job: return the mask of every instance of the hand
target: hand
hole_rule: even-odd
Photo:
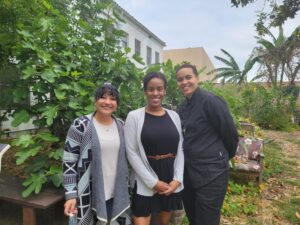
[[[169,188],[163,192],[158,193],[164,195],[168,196],[176,191],[176,189],[182,184],[178,181],[174,180],[169,183]]]
[[[169,189],[169,184],[159,180],[158,181],[154,187],[154,191],[155,189],[158,193],[163,192]]]
[[[64,205],[64,214],[68,216],[71,214],[77,214],[76,203],[76,199],[70,199],[66,201]]]

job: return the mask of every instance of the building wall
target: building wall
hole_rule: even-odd
[[[159,63],[163,62],[163,56],[162,58],[163,48],[164,46],[160,43],[150,34],[146,32],[134,23],[127,18],[127,20],[125,16],[126,23],[120,24],[120,29],[124,31],[128,34],[127,39],[128,43],[128,47],[132,50],[131,51],[128,56],[131,57],[134,55],[135,51],[135,39],[139,40],[141,43],[141,52],[140,56],[142,57],[145,64],[147,64],[147,46],[151,48],[152,52],[151,61],[153,65],[155,62],[155,52],[159,52]],[[135,63],[138,67],[144,66],[134,61]]]
[[[115,2],[115,6],[119,13],[119,14],[123,19],[126,23],[119,23],[118,28],[122,30],[127,33],[127,46],[132,50],[128,55],[131,59],[135,52],[135,39],[139,40],[141,43],[140,51],[140,55],[143,60],[145,65],[138,63],[134,60],[132,61],[139,67],[143,67],[146,65],[150,65],[156,63],[163,63],[163,49],[166,45],[165,43],[146,27],[142,24],[125,10],[119,5]],[[147,47],[151,48],[151,53],[152,51],[150,63],[147,62]],[[156,51],[159,55],[158,60],[156,60],[155,53]],[[121,43],[122,46],[122,40]]]
[[[209,58],[203,47],[197,47],[195,48],[190,48],[176,49],[164,50],[163,53],[163,61],[165,62],[169,59],[172,61],[174,65],[179,64],[180,64],[185,61],[190,63],[196,66],[198,70],[203,69],[201,68],[206,67],[203,73],[199,75],[200,81],[212,80],[215,74],[207,75],[207,73],[215,69],[215,68],[213,64]]]

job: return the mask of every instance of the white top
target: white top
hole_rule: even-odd
[[[131,186],[133,187],[134,183],[137,182],[137,194],[145,196],[152,196],[156,193],[153,188],[156,184],[158,180],[158,178],[156,174],[150,165],[146,156],[141,140],[141,133],[144,122],[145,114],[145,106],[129,113],[126,119],[124,128],[125,134],[126,151],[128,160],[132,166],[133,170],[131,174]],[[180,117],[175,111],[164,109],[167,112],[174,123],[179,133],[180,137],[178,146],[177,153],[174,163],[174,175],[173,180],[178,180],[181,184],[176,190],[175,192],[180,192],[183,188],[183,180],[184,160],[183,147],[182,149],[183,138],[182,134]]]
[[[119,138],[117,125],[114,119],[112,125],[104,125],[100,123],[93,117],[93,121],[97,132],[99,143],[100,141],[101,154],[102,166],[102,170],[104,185],[105,200],[109,200],[109,199],[113,198],[116,177],[118,156],[120,145],[120,138]]]

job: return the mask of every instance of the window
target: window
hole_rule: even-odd
[[[147,48],[147,65],[150,65],[152,63],[152,59],[151,61],[152,57],[152,50],[148,45]]]
[[[159,53],[155,51],[155,62],[156,64],[159,63]]]
[[[122,43],[120,43],[123,48],[129,47],[128,46],[128,34],[124,32],[124,36],[122,37],[121,38],[120,42]]]
[[[140,55],[141,55],[141,42],[139,40],[135,39],[135,54]]]

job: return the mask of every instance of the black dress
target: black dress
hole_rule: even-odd
[[[177,150],[179,142],[179,134],[175,125],[167,112],[162,116],[157,116],[147,113],[145,115],[145,119],[141,134],[141,140],[147,156],[164,155],[170,153],[177,154]],[[144,216],[148,216],[152,213],[156,213],[162,211],[166,211],[168,212],[173,210],[182,209],[181,194],[179,193],[174,193],[168,196],[156,194],[153,196],[144,196],[136,194],[136,186],[133,191],[132,202],[132,210],[134,215],[139,217]],[[148,158],[149,163],[157,175],[160,180],[169,183],[173,180],[174,174],[174,162],[175,158],[167,158],[158,160],[150,158]]]

